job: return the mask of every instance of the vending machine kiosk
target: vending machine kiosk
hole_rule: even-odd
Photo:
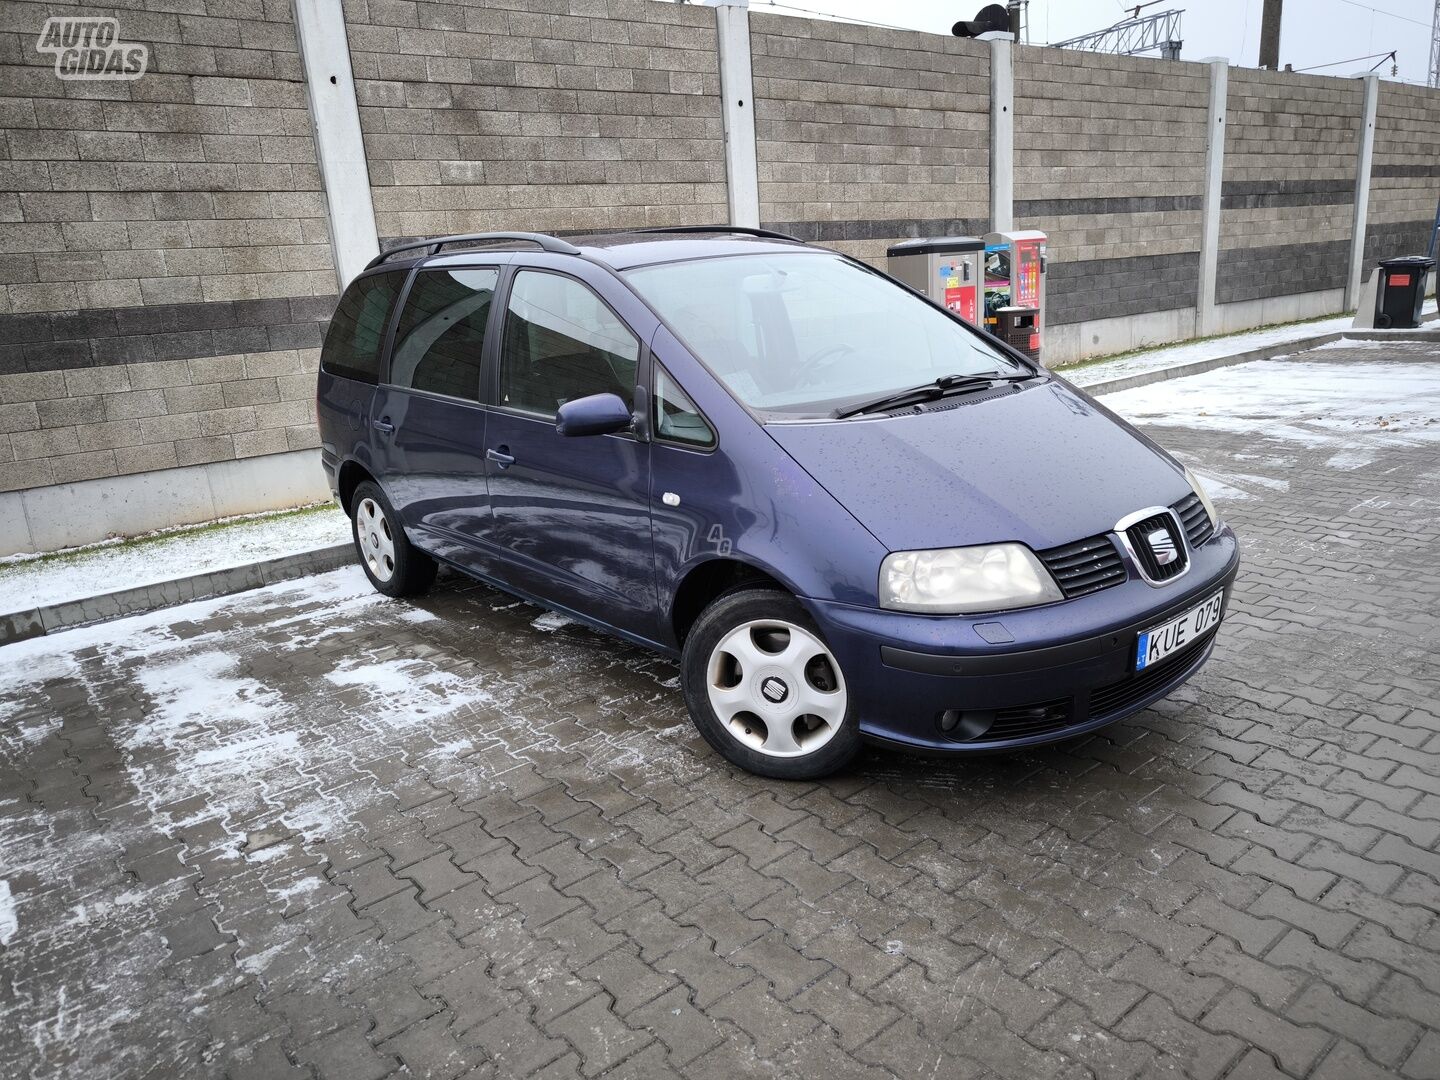
[[[887,270],[890,275],[977,326],[981,326],[983,263],[986,242],[977,237],[938,237],[907,240],[887,248]]]
[[[989,233],[985,236],[984,309],[985,328],[1038,361],[1040,357],[1044,316],[1046,253],[1046,233],[1034,230]]]

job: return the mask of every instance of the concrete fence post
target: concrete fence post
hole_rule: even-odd
[[[304,71],[317,160],[326,199],[330,236],[338,286],[341,292],[380,250],[343,10],[341,0],[294,0],[293,10],[298,47]]]
[[[1225,128],[1228,88],[1228,59],[1211,57],[1205,60],[1210,69],[1208,122],[1203,196],[1199,278],[1196,305],[1196,336],[1205,336],[1219,331],[1216,294],[1225,147]]]
[[[1346,311],[1357,307],[1363,277],[1365,240],[1380,79],[1377,74],[1363,72],[1360,76],[1364,81],[1364,93],[1354,192],[1352,235],[1344,300]]]
[[[1014,117],[1013,42],[1007,38],[990,40],[990,81],[991,99],[990,124],[989,187],[990,231],[1008,231],[1013,228],[1014,166]]]
[[[719,69],[729,215],[731,224],[743,227],[759,228],[760,214],[748,0],[705,0],[716,9]]]

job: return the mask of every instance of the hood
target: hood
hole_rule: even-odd
[[[1175,503],[1190,492],[1181,472],[1160,449],[1128,425],[1063,382],[1054,380],[997,398],[946,399],[956,407],[916,415],[767,426],[767,432],[892,552],[1018,540],[1039,551],[1111,530],[1117,521],[1138,509]]]

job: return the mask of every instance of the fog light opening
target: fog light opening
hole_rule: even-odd
[[[961,710],[949,709],[940,713],[937,718],[937,725],[944,736],[950,740],[962,742],[979,739],[987,733],[995,721],[996,715],[995,710]]]

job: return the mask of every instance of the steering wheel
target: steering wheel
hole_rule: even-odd
[[[849,344],[843,342],[822,348],[803,360],[798,367],[797,376],[797,383],[802,386],[815,385],[816,377],[821,375],[845,355],[858,355],[857,350]]]

